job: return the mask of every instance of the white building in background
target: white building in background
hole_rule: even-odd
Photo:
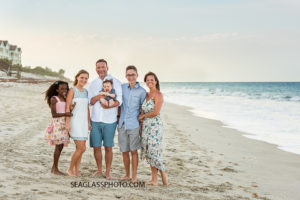
[[[21,54],[22,52],[20,47],[19,49],[16,45],[12,45],[7,42],[9,41],[6,41],[0,40],[0,58],[2,59],[6,58],[10,60],[12,60],[12,64],[21,64]]]

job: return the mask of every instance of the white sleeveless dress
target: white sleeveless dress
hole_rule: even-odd
[[[70,137],[74,140],[88,140],[88,98],[87,91],[84,87],[84,91],[80,92],[75,86],[73,87],[72,87],[74,91],[74,97],[72,101],[72,105],[76,101],[76,105],[72,112],[74,114],[73,115],[70,120],[70,124],[71,128],[70,133]]]

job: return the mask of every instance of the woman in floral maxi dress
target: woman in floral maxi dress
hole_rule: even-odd
[[[150,72],[145,75],[144,80],[146,83],[150,90],[145,100],[142,105],[142,111],[139,119],[142,123],[142,148],[141,152],[142,156],[142,159],[146,159],[148,164],[149,164],[152,172],[152,179],[145,184],[152,185],[158,185],[157,175],[159,170],[162,178],[163,185],[167,186],[168,184],[167,177],[165,171],[165,167],[162,160],[162,147],[163,129],[163,125],[160,116],[160,110],[162,106],[163,101],[163,97],[160,91],[159,81],[157,77],[154,73]]]

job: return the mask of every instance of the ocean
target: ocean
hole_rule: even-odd
[[[249,138],[263,141],[277,145],[279,149],[293,153],[300,154],[300,82],[167,82],[161,83],[161,90],[164,95],[165,101],[177,104],[192,107],[191,111],[198,116],[222,121],[226,127],[233,128],[246,133],[244,136]]]

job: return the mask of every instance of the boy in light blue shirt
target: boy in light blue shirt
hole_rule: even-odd
[[[140,128],[138,118],[140,111],[141,106],[144,101],[146,97],[146,91],[137,81],[138,74],[135,66],[131,65],[126,68],[126,77],[129,83],[122,84],[122,105],[119,109],[118,122],[118,142],[122,153],[125,170],[125,176],[124,176],[118,180],[123,180],[130,179],[130,159],[129,152],[131,152],[132,170],[132,177],[131,182],[137,182],[138,151],[137,150],[141,148],[141,141],[139,133]]]

